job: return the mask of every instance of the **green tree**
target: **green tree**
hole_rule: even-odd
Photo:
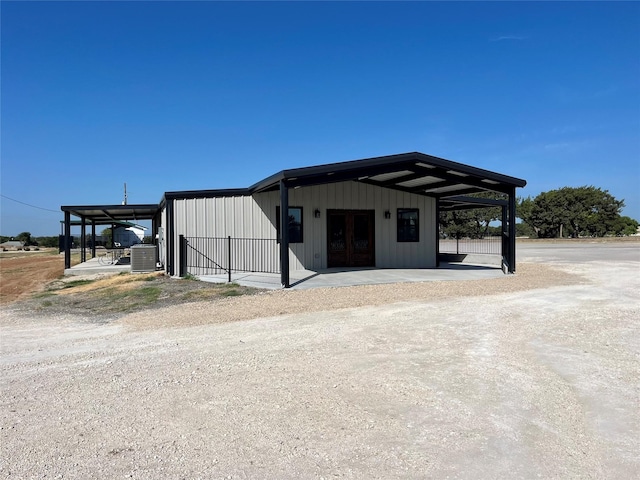
[[[609,234],[618,234],[617,231],[625,229],[620,222],[620,212],[624,205],[624,201],[615,199],[608,191],[592,186],[564,187],[560,189],[543,192],[533,199],[529,198],[519,200],[517,208],[518,216],[535,231],[539,238],[548,238],[590,236],[603,236]]]
[[[543,238],[554,238],[564,235],[561,231],[562,227],[566,222],[565,215],[565,208],[566,204],[557,191],[552,191],[548,192],[543,192],[535,198],[532,202],[529,215],[521,218],[535,230],[538,237]]]
[[[103,237],[104,241],[104,245],[108,248],[112,248],[113,244],[112,242],[113,238],[113,233],[111,228],[106,228],[101,231],[100,235]]]
[[[529,230],[533,232],[537,235],[537,228],[531,222],[531,211],[533,207],[534,201],[529,197],[518,197],[516,204],[516,216],[521,219],[523,224],[527,226]]]
[[[620,216],[612,225],[610,233],[617,236],[626,236],[636,234],[638,229],[639,222],[627,216]]]
[[[45,236],[41,237],[34,237],[40,247],[59,247],[59,237],[57,236]]]
[[[19,241],[23,242],[24,245],[27,246],[34,244],[32,239],[31,236],[30,232],[22,232],[16,236],[15,239]]]

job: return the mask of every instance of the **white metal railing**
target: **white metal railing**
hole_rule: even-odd
[[[495,237],[487,237],[480,239],[460,238],[462,239],[440,239],[439,244],[439,249],[440,253],[469,254],[488,254],[501,255],[501,237],[497,236]]]

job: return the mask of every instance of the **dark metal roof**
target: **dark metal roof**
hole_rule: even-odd
[[[75,216],[97,224],[106,224],[116,223],[133,220],[133,221],[150,220],[156,216],[159,210],[159,204],[135,204],[133,205],[101,205],[79,206],[62,206],[61,210]]]
[[[134,223],[126,221],[109,221],[107,222],[96,222],[97,225],[113,225],[117,227],[134,227],[146,230],[148,228],[141,225]],[[71,226],[81,226],[83,221],[79,220],[71,220],[70,223]],[[60,220],[60,224],[64,226],[64,220]]]
[[[194,198],[245,195],[262,192],[277,190],[282,179],[288,187],[299,187],[347,181],[355,181],[441,199],[441,205],[448,206],[445,198],[489,191],[508,193],[515,187],[523,187],[527,184],[525,180],[482,169],[417,152],[409,153],[285,170],[277,173],[247,188],[228,190],[209,190],[174,192],[167,192],[164,198]],[[458,199],[457,206],[462,202]]]

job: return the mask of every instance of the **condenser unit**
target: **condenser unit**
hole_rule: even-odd
[[[131,261],[131,269],[132,273],[151,272],[156,270],[156,245],[139,244],[131,247],[130,253]]]

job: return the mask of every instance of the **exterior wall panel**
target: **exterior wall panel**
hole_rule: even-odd
[[[290,244],[290,269],[321,269],[327,267],[327,209],[375,210],[375,263],[377,268],[428,268],[436,266],[435,199],[356,182],[342,182],[289,190],[289,206],[303,207],[303,243]],[[175,199],[175,222],[174,239],[177,251],[179,234],[189,237],[222,237],[276,239],[276,208],[279,204],[280,196],[278,191],[245,196],[187,199]],[[417,208],[419,212],[419,242],[398,243],[396,237],[397,208]],[[391,219],[385,219],[384,214],[388,209]],[[320,218],[315,218],[314,211],[320,210]],[[166,225],[165,211],[161,221]]]

